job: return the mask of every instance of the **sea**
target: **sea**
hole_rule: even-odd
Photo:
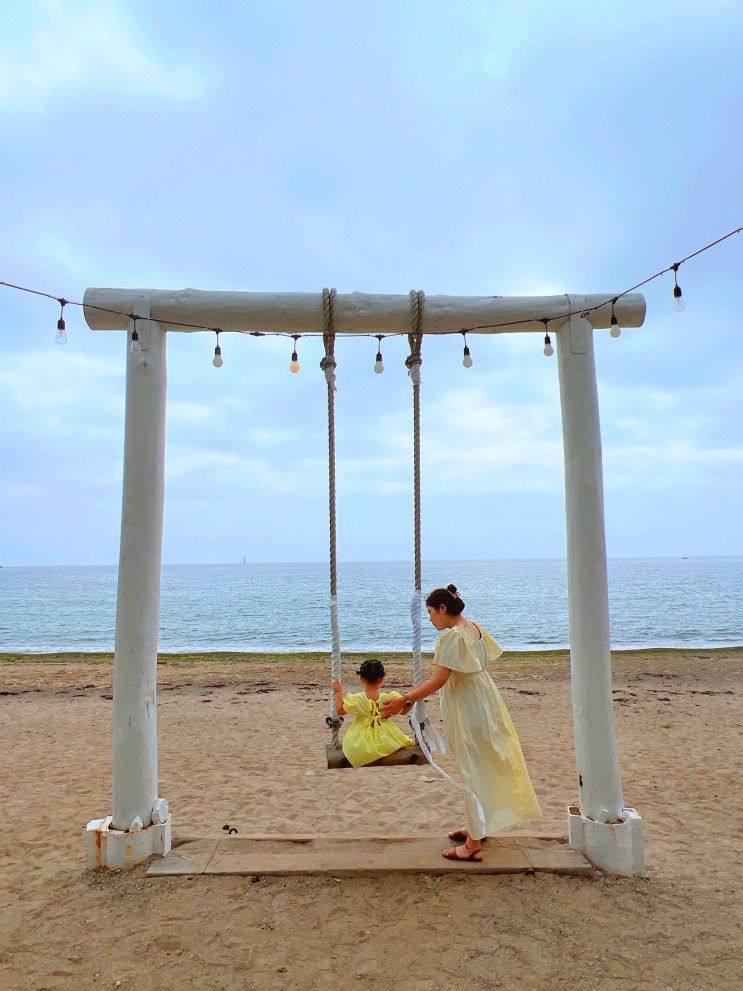
[[[164,652],[238,651],[243,652],[322,652],[330,649],[328,567],[322,563],[165,564],[162,575],[160,650]],[[611,644],[616,648],[733,646],[743,644],[743,557],[617,558],[609,560]],[[116,566],[13,567],[0,567],[0,652],[110,652],[114,646],[117,570]],[[506,649],[540,651],[568,646],[566,565],[564,560],[496,560],[492,561],[426,561],[423,591],[454,582],[466,603],[466,614],[487,627]],[[406,651],[411,645],[410,601],[414,586],[411,562],[349,562],[339,566],[339,603],[342,650],[350,651]],[[423,616],[423,648],[433,650],[436,634]]]

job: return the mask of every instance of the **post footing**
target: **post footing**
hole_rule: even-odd
[[[164,856],[170,852],[172,844],[171,827],[171,815],[162,823],[155,823],[139,830],[128,832],[111,828],[112,817],[91,820],[87,825],[86,833],[87,853],[87,866],[91,869],[103,867],[116,870],[132,866],[154,855]]]
[[[603,822],[590,819],[582,815],[578,806],[568,806],[568,841],[571,848],[581,851],[595,866],[608,873],[625,875],[644,874],[645,870],[643,821],[634,808],[624,808],[621,813],[623,821],[616,823]]]

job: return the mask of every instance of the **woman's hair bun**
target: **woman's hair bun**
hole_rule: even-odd
[[[450,593],[456,597],[459,597],[459,594],[455,585],[451,584],[447,585],[447,589]]]

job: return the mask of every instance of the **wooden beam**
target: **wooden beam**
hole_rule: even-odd
[[[154,320],[174,321],[175,326],[161,325],[163,330],[188,332],[193,329],[178,323],[197,324],[199,329],[216,327],[224,331],[317,334],[323,331],[322,293],[264,293],[203,291],[190,289],[176,291],[103,288],[88,288],[84,298],[86,319],[92,330],[119,330],[128,328],[128,318],[105,310],[134,313],[143,292],[151,293],[151,315]],[[543,319],[569,315],[570,307],[567,295],[527,297],[476,296],[472,297],[433,295],[426,297],[422,330],[426,334],[444,334],[466,330],[470,333],[544,332]],[[410,302],[408,296],[352,293],[336,295],[336,333],[345,335],[409,333],[410,327]],[[615,310],[620,326],[629,328],[642,326],[645,315],[645,299],[641,293],[632,293],[617,301]],[[612,293],[579,296],[581,309],[601,308],[590,313],[589,320],[596,329],[610,326]]]

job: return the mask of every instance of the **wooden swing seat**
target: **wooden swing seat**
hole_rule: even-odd
[[[363,767],[392,767],[422,765],[428,763],[419,746],[417,745],[410,747],[404,747],[399,750]],[[334,748],[332,744],[327,744],[326,749],[328,769],[352,769],[351,765],[340,748]]]

